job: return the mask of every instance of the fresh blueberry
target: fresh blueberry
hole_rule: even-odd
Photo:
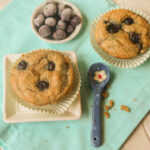
[[[44,9],[44,14],[47,18],[48,17],[50,16],[50,17],[54,16],[57,12],[57,8],[55,4],[49,4],[45,6]]]
[[[51,17],[50,17],[45,20],[45,24],[51,27],[54,27],[56,24],[56,19]]]
[[[70,21],[71,16],[72,18],[73,13],[72,9],[68,8],[67,8],[63,10],[60,16],[61,16],[61,20],[64,21],[68,22],[69,21]]]
[[[74,29],[75,28],[71,25],[68,25],[66,30],[68,34],[69,34],[73,33]]]
[[[49,26],[45,25],[42,25],[39,29],[39,34],[43,37],[47,37],[51,35],[51,31]]]
[[[44,16],[43,14],[39,14],[34,20],[34,24],[36,27],[40,27],[44,22],[45,17]]]
[[[81,18],[78,16],[76,15],[72,17],[71,21],[71,25],[75,27],[76,26],[81,23]]]
[[[53,38],[56,40],[61,40],[65,38],[66,38],[66,32],[62,30],[56,30],[53,34]]]
[[[56,27],[57,30],[65,30],[66,26],[66,23],[60,20],[59,20]]]

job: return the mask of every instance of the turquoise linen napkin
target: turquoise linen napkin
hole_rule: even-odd
[[[83,28],[77,37],[71,41],[64,44],[49,44],[42,41],[35,36],[31,29],[30,20],[31,14],[38,5],[44,1],[41,0],[13,0],[4,10],[0,12],[0,85],[0,128],[0,145],[6,150],[90,150],[94,149],[90,143],[91,126],[92,104],[93,102],[91,89],[88,84],[87,77],[88,68],[95,62],[104,62],[94,51],[90,43],[90,34],[89,29],[91,21],[97,16],[110,9],[116,6],[111,1],[103,0],[69,0],[72,2],[80,9],[83,15]],[[61,50],[72,50],[76,52],[78,57],[78,62],[82,80],[81,94],[83,114],[81,120],[71,121],[41,122],[33,123],[28,123],[8,124],[3,121],[3,111],[2,109],[3,105],[2,101],[3,91],[3,76],[2,78],[3,71],[2,60],[3,56],[7,54],[28,52],[38,48],[49,48]],[[110,119],[103,118],[104,127],[103,128],[103,145],[96,149],[105,150],[118,150],[140,121],[148,111],[150,107],[149,96],[150,98],[150,58],[144,64],[139,67],[132,69],[120,69],[109,65],[111,72],[111,88],[109,89],[110,97],[103,102],[105,105],[111,99],[115,100],[115,107],[110,111],[111,115]],[[131,109],[130,113],[120,111],[120,105],[122,104],[128,105]],[[135,97],[138,101],[133,101]],[[66,130],[65,126],[70,126]]]

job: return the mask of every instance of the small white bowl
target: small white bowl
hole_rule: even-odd
[[[74,14],[78,15],[81,19],[81,23],[78,25],[76,27],[73,33],[71,34],[66,38],[62,40],[55,40],[42,37],[38,32],[34,24],[34,20],[38,14],[42,13],[43,9],[47,2],[48,1],[46,1],[38,6],[34,11],[31,18],[31,23],[32,29],[36,35],[38,37],[46,42],[50,43],[54,43],[58,44],[60,43],[64,43],[71,40],[78,34],[81,29],[82,25],[82,19],[83,21],[81,13],[77,7],[73,4],[67,1],[61,0],[52,0],[54,1],[64,5],[68,5],[72,7]]]

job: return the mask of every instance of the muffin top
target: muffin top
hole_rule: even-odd
[[[129,10],[125,9],[116,9],[118,10],[113,10],[108,12],[102,16],[98,23],[97,23],[95,31],[95,38],[99,46],[106,52],[110,55],[119,58],[130,58],[135,57],[140,53],[144,53],[150,45],[150,26],[146,20],[140,16]]]
[[[59,52],[47,50],[39,50],[26,54],[22,55],[16,62],[13,67],[12,70],[10,78],[12,86],[16,94],[22,99],[26,101],[35,105],[40,105],[53,104],[60,100],[63,97],[69,92],[73,85],[74,78],[74,74],[73,67],[68,57]]]

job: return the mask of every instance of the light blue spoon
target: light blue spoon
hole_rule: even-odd
[[[94,147],[96,147],[100,146],[102,142],[101,131],[100,113],[101,96],[103,88],[105,87],[108,82],[110,78],[110,71],[108,67],[102,63],[96,63],[92,65],[89,70],[88,75],[88,79],[92,88],[93,88],[94,94],[94,98],[92,114],[92,127],[91,138],[91,142]],[[101,71],[104,70],[106,74],[106,76],[107,76],[105,80],[101,82],[99,82],[95,80],[94,81],[95,72],[97,71]]]

